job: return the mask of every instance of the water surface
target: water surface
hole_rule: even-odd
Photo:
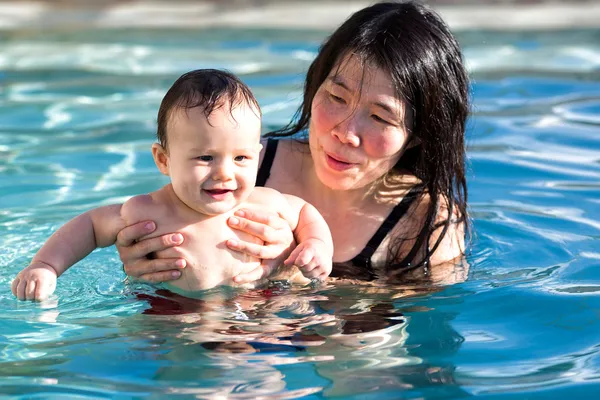
[[[572,397],[591,398],[600,391],[600,282],[597,271],[600,263],[600,30],[514,33],[468,32],[459,34],[473,80],[473,113],[468,130],[470,207],[475,233],[468,260],[470,276],[463,282],[464,269],[448,270],[442,278],[449,285],[412,287],[338,283],[315,288],[275,288],[253,291],[214,290],[201,300],[186,300],[141,284],[125,284],[115,248],[98,250],[64,275],[53,298],[40,304],[16,301],[10,292],[10,281],[56,228],[85,210],[156,189],[167,182],[156,170],[150,152],[158,104],[171,83],[186,70],[206,67],[229,68],[253,88],[264,111],[264,131],[286,124],[300,101],[304,73],[326,32],[294,31],[215,29],[205,31],[173,30],[6,31],[0,34],[0,269],[0,393],[19,398],[101,398],[106,397],[241,398],[447,399],[476,396],[507,399]]]

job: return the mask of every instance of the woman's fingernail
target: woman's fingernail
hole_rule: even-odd
[[[181,259],[175,262],[175,265],[179,268],[184,268],[186,265],[186,261]]]
[[[183,241],[182,235],[178,234],[174,234],[171,236],[171,240],[175,243],[179,243]]]
[[[154,229],[155,227],[153,222],[147,222],[144,226],[145,229],[149,231],[155,230]]]
[[[239,223],[239,219],[234,217],[232,217],[229,219],[230,225],[238,225]]]
[[[230,246],[236,247],[240,244],[239,243],[237,240],[231,239],[227,241]]]
[[[174,278],[179,278],[181,274],[180,272],[176,271],[175,271],[171,273],[171,276]]]
[[[240,217],[245,217],[245,212],[241,210],[239,210],[235,212],[235,216],[236,215]]]

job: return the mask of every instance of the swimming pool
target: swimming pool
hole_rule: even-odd
[[[471,397],[544,399],[567,395],[587,399],[600,390],[600,282],[596,268],[600,267],[600,30],[509,33],[479,31],[458,33],[473,77],[474,112],[469,122],[469,191],[475,234],[469,259],[469,280],[437,289],[338,284],[314,289],[277,287],[266,291],[212,291],[203,301],[182,299],[140,284],[125,284],[115,248],[98,250],[61,278],[54,298],[42,304],[16,301],[8,284],[55,228],[84,210],[155,189],[165,183],[153,165],[149,149],[153,139],[157,106],[168,86],[181,72],[200,67],[224,67],[240,75],[254,90],[263,108],[265,131],[287,122],[299,101],[303,74],[326,32],[219,29],[205,30],[147,30],[7,31],[0,34],[0,269],[0,394],[17,397],[216,398],[420,398],[437,399]],[[460,280],[461,271],[452,271],[445,281]]]

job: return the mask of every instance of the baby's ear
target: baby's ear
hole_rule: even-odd
[[[167,150],[162,146],[158,143],[154,143],[152,146],[152,154],[156,165],[160,172],[165,175],[169,177],[169,160]]]

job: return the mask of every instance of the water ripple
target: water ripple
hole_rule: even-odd
[[[393,286],[362,282],[336,282],[316,288],[274,287],[260,291],[215,291],[200,299],[183,299],[154,287],[126,281],[115,249],[99,249],[63,276],[53,297],[42,303],[18,302],[10,291],[10,281],[58,226],[91,207],[122,201],[133,195],[152,191],[166,183],[157,172],[149,150],[156,133],[156,111],[162,95],[181,72],[199,67],[229,68],[251,86],[263,108],[263,131],[288,123],[301,99],[304,74],[326,32],[219,29],[207,30],[95,30],[3,33],[0,49],[0,264],[0,391],[8,395],[69,397],[294,398],[300,397],[375,398],[460,398],[478,393],[508,398],[538,392],[556,396],[573,387],[592,399],[598,378],[599,270],[600,110],[598,31],[530,32],[461,32],[459,36],[473,80],[473,112],[468,122],[469,196],[474,232],[471,248],[459,271],[469,280],[449,287],[427,284]],[[451,266],[445,273],[456,277],[457,266]]]

